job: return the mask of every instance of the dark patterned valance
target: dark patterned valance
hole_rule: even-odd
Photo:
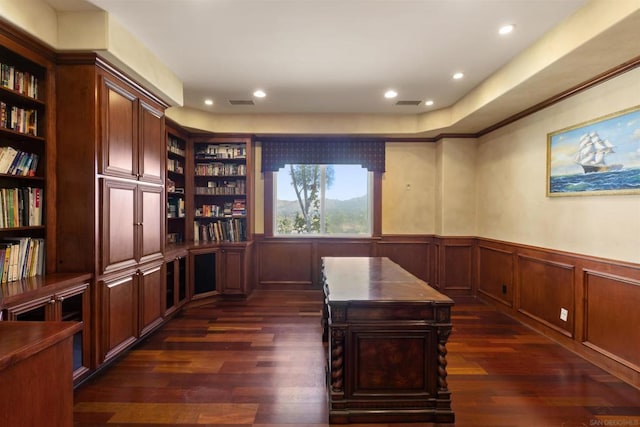
[[[385,140],[352,138],[303,138],[293,137],[289,138],[262,138],[262,172],[276,172],[286,164],[359,164],[373,172],[385,172]]]

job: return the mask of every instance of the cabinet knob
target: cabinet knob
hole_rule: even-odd
[[[63,302],[65,298],[61,296],[57,298],[58,303],[59,302]]]
[[[56,299],[52,297],[49,302],[49,304],[55,304],[56,300]]]

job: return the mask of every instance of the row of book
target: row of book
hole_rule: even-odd
[[[195,194],[200,195],[244,195],[246,191],[246,180],[239,180],[233,181],[210,181],[207,183],[207,187],[195,187]]]
[[[25,152],[14,148],[10,146],[0,147],[0,173],[23,176],[35,176],[38,164],[39,158],[38,154]]]
[[[17,69],[12,65],[0,63],[0,84],[1,86],[18,92],[32,98],[38,98],[38,81],[37,77],[27,72],[21,71]]]
[[[241,159],[246,158],[246,144],[216,144],[214,145],[208,145],[204,147],[200,146],[196,152],[196,159]]]
[[[245,164],[225,163],[215,162],[213,163],[197,163],[195,166],[195,176],[246,176],[247,170]]]
[[[169,171],[179,173],[184,173],[184,166],[182,162],[178,160],[172,159],[167,159],[167,167]]]
[[[26,109],[15,106],[12,106],[4,102],[0,102],[0,126],[7,129],[30,135],[37,136],[37,110],[31,109]]]
[[[208,222],[194,221],[194,242],[235,242],[246,241],[246,223],[244,219],[232,218],[234,219],[228,219],[212,221]]]
[[[167,200],[167,218],[181,218],[185,216],[185,200],[179,197],[169,196]]]
[[[184,148],[182,148],[184,143],[181,143],[178,139],[171,135],[169,135],[168,138],[168,150],[171,154],[172,153],[185,157],[185,152]]]
[[[0,240],[0,272],[1,282],[4,283],[44,274],[45,264],[45,241],[41,238],[26,238],[7,238]]]
[[[19,188],[4,188],[0,189],[0,228],[7,228],[33,226],[41,226],[43,213],[43,198],[44,190],[40,188],[25,187]]]

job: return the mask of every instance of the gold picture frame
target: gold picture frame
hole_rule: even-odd
[[[547,197],[559,196],[605,195],[612,194],[640,194],[640,105],[586,122],[547,134]]]

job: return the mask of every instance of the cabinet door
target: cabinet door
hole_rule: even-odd
[[[55,320],[55,308],[54,310],[55,298],[51,295],[28,301],[24,303],[15,305],[8,305],[5,307],[6,311],[6,319],[12,321],[40,321]]]
[[[164,288],[163,274],[161,265],[158,265],[142,270],[138,273],[140,296],[140,336],[144,335],[159,325],[162,321],[162,299],[163,295],[162,291]]]
[[[74,381],[79,379],[88,373],[91,365],[90,358],[91,355],[90,350],[91,325],[89,312],[90,303],[88,289],[90,284],[85,283],[56,293],[55,298],[59,311],[59,316],[56,320],[81,322],[83,326],[82,330],[74,334],[73,339],[73,359]]]
[[[101,343],[103,360],[105,361],[117,355],[127,347],[136,341],[138,328],[138,296],[136,290],[135,274],[125,277],[108,281],[104,281],[102,285],[102,326]]]
[[[101,187],[102,213],[102,273],[126,267],[136,265],[135,239],[137,229],[139,228],[137,217],[136,206],[137,184],[130,182],[108,180],[102,179]]]
[[[240,250],[232,249],[234,250],[225,249],[223,252],[224,267],[223,272],[223,288],[222,292],[225,294],[245,294],[244,277],[244,257],[245,255],[244,250]]]
[[[164,116],[162,111],[156,109],[140,100],[140,137],[138,173],[138,178],[142,181],[161,184],[164,174]]]
[[[159,186],[144,186],[140,185],[138,188],[139,193],[138,214],[139,221],[136,222],[138,229],[138,237],[140,242],[138,259],[140,263],[145,262],[162,257],[162,250],[164,238],[164,223],[163,188]]]
[[[138,176],[138,122],[138,100],[134,94],[114,82],[104,78],[101,88],[102,100],[102,129],[101,172],[108,175],[130,178]]]

